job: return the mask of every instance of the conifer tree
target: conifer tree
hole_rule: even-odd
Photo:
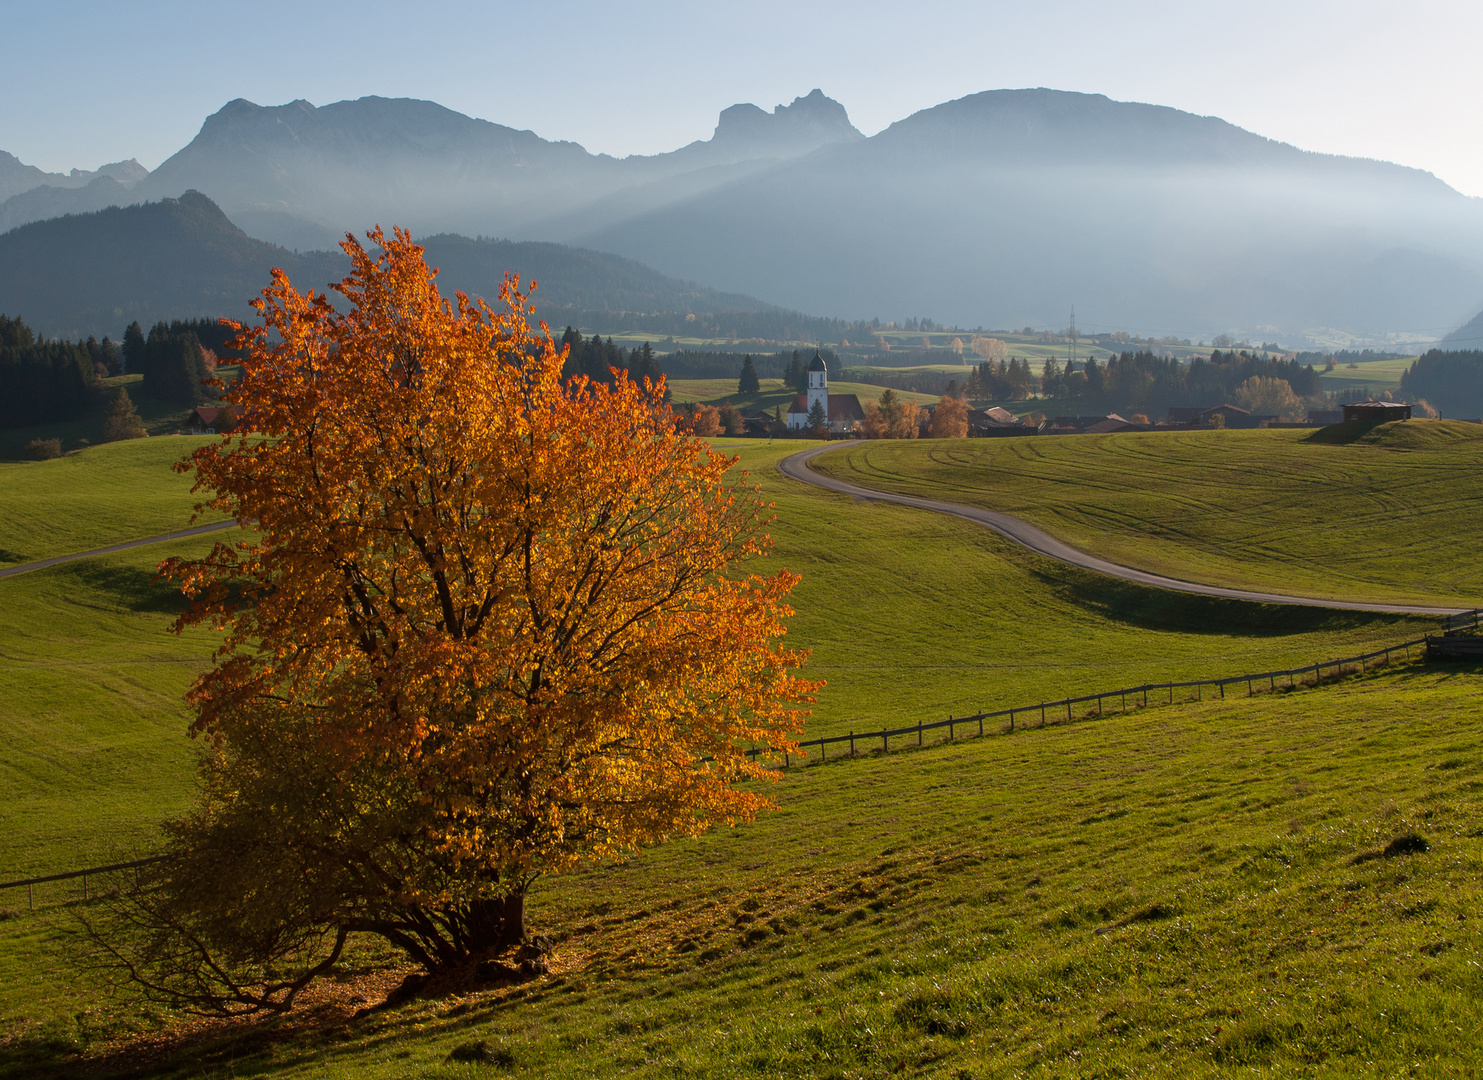
[[[144,437],[147,433],[143,423],[125,387],[119,385],[112,393],[103,429],[103,439],[107,442]]]
[[[738,393],[743,394],[754,394],[760,392],[760,382],[751,355],[747,354],[744,359],[738,385]]]
[[[146,340],[139,323],[135,320],[126,328],[123,339],[123,356],[124,370],[129,373],[143,373],[145,368]]]

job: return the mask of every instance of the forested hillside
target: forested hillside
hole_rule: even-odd
[[[1403,395],[1426,400],[1444,416],[1455,418],[1475,418],[1483,415],[1483,351],[1445,351],[1433,349],[1418,358],[1402,376],[1400,386]]]
[[[194,191],[179,198],[32,223],[0,236],[0,311],[18,312],[40,332],[55,336],[117,334],[132,321],[148,326],[162,320],[250,316],[249,302],[268,283],[271,267],[282,267],[298,287],[322,289],[348,272],[349,264],[340,251],[297,253],[253,239],[236,227],[210,199]],[[438,235],[423,240],[444,294],[459,290],[494,301],[506,271],[537,281],[538,314],[552,324],[600,325],[608,330],[641,329],[657,336],[740,331],[742,336],[815,335],[835,329],[836,322],[775,309],[750,296],[723,293],[671,278],[622,257],[553,244]]]

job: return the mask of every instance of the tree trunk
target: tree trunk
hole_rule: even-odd
[[[469,905],[467,913],[467,954],[474,959],[493,958],[519,947],[525,938],[525,894],[523,888],[499,899],[475,901]]]

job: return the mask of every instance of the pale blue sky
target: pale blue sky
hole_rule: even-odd
[[[427,98],[466,113],[617,155],[664,151],[710,135],[719,109],[744,100],[769,108],[818,86],[845,105],[857,126],[871,134],[916,110],[987,88],[1039,86],[1095,92],[1210,114],[1308,149],[1380,158],[1430,170],[1469,195],[1483,196],[1483,74],[1476,55],[1483,33],[1483,5],[1446,0],[1400,2],[1093,2],[1070,0],[1013,3],[918,0],[909,3],[761,2],[738,4],[553,0],[517,3],[213,2],[209,0],[0,0],[4,63],[0,68],[0,148],[46,169],[88,168],[135,155],[151,169],[194,136],[204,117],[235,96],[270,105],[304,97],[317,104],[370,94]]]

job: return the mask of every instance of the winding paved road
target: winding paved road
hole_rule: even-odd
[[[1471,609],[1322,599],[1220,587],[1175,579],[1102,560],[1072,547],[1013,515],[970,506],[866,488],[838,480],[813,470],[808,463],[821,452],[855,444],[846,441],[809,449],[783,459],[779,470],[792,479],[868,501],[880,501],[957,516],[986,527],[1036,553],[1095,572],[1148,586],[1210,596],[1267,603],[1406,614],[1445,615]]]
[[[0,569],[0,579],[61,564],[172,540],[180,539],[237,526],[236,520],[228,520],[184,529],[155,536],[77,553],[60,556]]]

